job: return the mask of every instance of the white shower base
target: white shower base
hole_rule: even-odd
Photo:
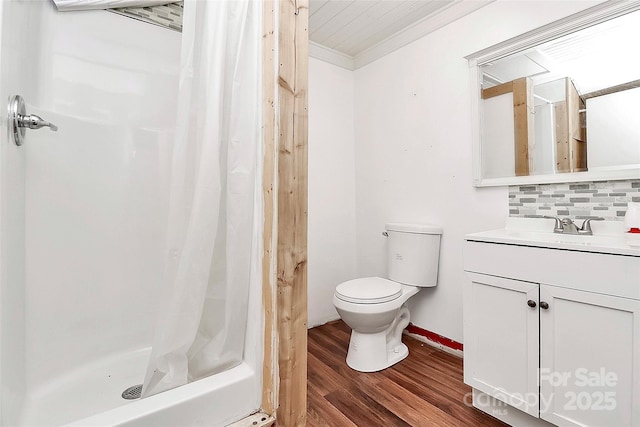
[[[15,424],[21,426],[114,426],[187,426],[193,425],[224,426],[257,409],[256,403],[247,399],[243,402],[238,397],[252,395],[257,386],[255,371],[245,363],[229,370],[178,388],[144,399],[126,400],[121,397],[122,392],[130,386],[142,383],[150,352],[148,348],[107,358],[79,368],[27,393],[19,420]]]

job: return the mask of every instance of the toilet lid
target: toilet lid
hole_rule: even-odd
[[[336,296],[343,301],[364,304],[374,304],[387,302],[398,298],[402,292],[402,287],[399,283],[389,280],[376,277],[369,277],[356,279],[341,283],[336,288]]]

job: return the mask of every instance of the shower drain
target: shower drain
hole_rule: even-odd
[[[122,396],[122,398],[129,400],[138,399],[140,398],[143,385],[142,384],[138,384],[130,387],[123,391]]]

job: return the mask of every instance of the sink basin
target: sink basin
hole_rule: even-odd
[[[640,235],[623,232],[621,222],[613,221],[597,225],[593,223],[594,235],[574,235],[553,233],[553,220],[534,218],[508,218],[505,228],[466,235],[466,240],[484,242],[548,248],[621,255],[636,256],[640,257]]]

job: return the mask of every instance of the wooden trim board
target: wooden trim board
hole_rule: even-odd
[[[446,347],[451,350],[455,351],[457,355],[463,351],[463,344],[456,341],[435,333],[419,327],[411,323],[410,323],[405,330],[407,333],[423,337],[439,346]]]
[[[277,403],[277,357],[276,353],[277,343],[275,294],[276,283],[274,257],[276,250],[276,241],[274,236],[276,196],[275,189],[275,171],[276,105],[275,101],[276,91],[275,62],[276,58],[274,29],[276,8],[275,0],[264,0],[263,5],[263,35],[262,39],[263,73],[262,85],[263,95],[263,123],[262,127],[263,143],[263,173],[262,180],[263,214],[262,296],[264,327],[264,345],[262,379],[262,410],[269,415],[274,415]]]
[[[486,99],[512,92],[513,92],[513,81],[508,82],[504,83],[491,87],[482,90],[482,99]]]
[[[629,82],[588,93],[582,96],[582,99],[585,100],[591,98],[607,95],[640,87],[640,80],[636,80]]]

